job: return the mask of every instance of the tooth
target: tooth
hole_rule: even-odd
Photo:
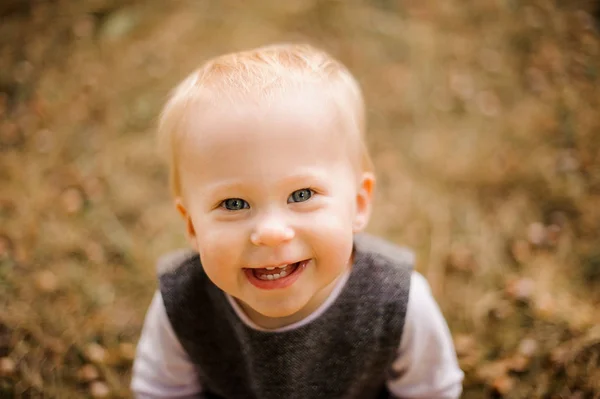
[[[289,265],[283,265],[285,266],[280,266],[277,268],[282,269],[283,269],[287,267]]]
[[[266,275],[267,279],[269,280],[273,280],[274,278],[274,276],[272,275]]]
[[[273,270],[276,268],[274,267],[266,267],[266,270]]]
[[[288,274],[287,273],[286,271],[282,271],[279,273],[280,277],[284,277]]]

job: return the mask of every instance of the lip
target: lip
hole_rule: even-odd
[[[305,259],[307,260],[300,261],[298,267],[294,271],[294,272],[284,277],[280,278],[276,280],[262,280],[255,277],[254,273],[252,268],[243,269],[244,273],[251,284],[260,289],[268,290],[279,289],[283,289],[288,287],[292,285],[300,276],[307,266],[311,259]],[[286,264],[281,264],[278,266],[288,265]],[[276,266],[266,266],[269,267],[278,267]]]

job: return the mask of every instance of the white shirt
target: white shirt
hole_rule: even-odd
[[[387,380],[387,387],[390,393],[399,398],[458,398],[462,391],[463,372],[459,368],[450,332],[447,325],[424,277],[417,272],[413,272],[403,333],[396,358],[392,365],[396,378]],[[194,366],[178,340],[169,321],[160,292],[156,292],[148,311],[137,349],[136,358],[134,362],[131,389],[137,399],[191,398],[202,391]],[[306,318],[298,322],[273,331],[286,331],[300,327],[319,317],[336,299],[348,279],[347,275],[340,280],[327,300],[314,312]],[[252,329],[265,330],[252,322],[234,300],[228,295],[229,302],[240,319]]]

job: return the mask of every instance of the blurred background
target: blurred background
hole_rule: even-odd
[[[325,49],[344,62],[361,82],[368,103],[368,139],[378,173],[376,208],[369,230],[416,250],[419,270],[427,277],[452,330],[465,378],[464,398],[599,398],[600,392],[600,192],[599,45],[596,1],[449,0],[436,2],[408,0],[318,1],[160,0],[3,0],[0,4],[0,398],[68,398],[97,397],[128,398],[130,369],[144,314],[156,286],[154,261],[163,252],[186,245],[180,220],[171,203],[165,166],[158,160],[154,135],[156,117],[170,89],[204,60],[221,53],[282,41],[307,41]]]

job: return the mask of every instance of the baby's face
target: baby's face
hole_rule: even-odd
[[[319,102],[314,95],[305,94],[283,100],[265,110],[250,105],[191,118],[181,150],[180,168],[183,191],[180,209],[189,222],[188,229],[209,278],[220,288],[263,316],[274,318],[291,316],[301,311],[318,306],[336,279],[350,267],[353,233],[363,228],[369,213],[371,174],[357,175],[344,134],[332,106]]]

